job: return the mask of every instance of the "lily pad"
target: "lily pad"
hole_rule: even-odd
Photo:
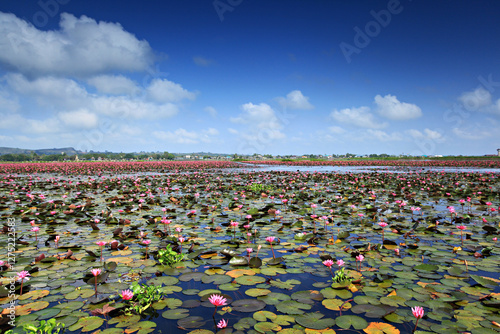
[[[241,299],[233,302],[231,305],[234,311],[243,312],[254,312],[258,311],[262,309],[266,306],[266,303],[262,301],[254,299]]]
[[[355,328],[353,329],[360,330],[364,329],[369,326],[367,321],[361,317],[353,315],[343,315],[336,318],[336,325],[344,329]]]
[[[302,315],[297,316],[295,319],[297,323],[307,328],[319,330],[325,329],[334,326],[336,321],[331,318],[324,318],[324,315],[318,312],[313,313],[309,313]]]

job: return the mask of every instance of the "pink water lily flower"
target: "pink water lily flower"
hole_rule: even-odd
[[[228,323],[225,319],[222,319],[222,321],[221,319],[217,325],[217,328],[222,329],[227,327]]]
[[[17,281],[23,281],[21,282],[27,281],[29,280],[28,276],[31,276],[28,271],[22,271],[18,273],[17,274]]]
[[[95,277],[101,274],[101,269],[97,268],[95,268],[91,270],[91,272]]]
[[[424,315],[424,310],[423,308],[419,306],[414,306],[416,307],[411,308],[413,314],[416,318],[416,322],[415,327],[413,331],[414,332],[416,331],[419,319],[421,319]]]
[[[326,260],[322,262],[325,266],[329,267],[333,266],[334,263],[333,260],[329,259],[327,260]]]
[[[270,243],[272,243],[275,239],[275,237],[273,236],[268,236],[270,237],[266,237],[266,241]]]
[[[211,302],[215,307],[227,305],[227,299],[222,296],[223,295],[214,294],[209,297],[210,304]]]
[[[122,290],[121,292],[121,296],[123,300],[129,300],[133,298],[134,294],[131,290]]]
[[[17,274],[17,281],[21,281],[20,295],[22,295],[23,285],[24,281],[28,281],[29,280],[28,276],[31,276],[28,271],[22,271],[18,273]]]

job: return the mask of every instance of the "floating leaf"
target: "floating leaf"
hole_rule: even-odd
[[[306,310],[310,310],[311,309],[311,305],[297,302],[298,301],[287,300],[289,301],[284,301],[277,304],[276,303],[276,308],[279,312],[291,315],[296,315],[303,314],[305,309]]]
[[[277,324],[270,322],[259,322],[254,325],[254,328],[257,332],[262,333],[267,333],[270,331],[277,331],[281,330],[281,326],[280,326]]]
[[[258,321],[260,322],[264,322],[269,319],[270,320],[272,321],[276,319],[277,317],[278,316],[274,313],[267,311],[258,311],[253,314],[253,318]]]
[[[368,325],[368,322],[364,319],[358,316],[352,315],[343,315],[336,318],[336,325],[344,329],[348,329],[352,327],[357,330],[365,329]]]
[[[374,322],[372,322],[367,325],[369,326],[362,330],[368,334],[384,334],[382,333],[389,334],[399,334],[400,332],[398,329],[391,325],[386,323]]]
[[[92,316],[88,317],[80,318],[77,323],[73,325],[68,328],[70,331],[75,331],[81,329],[82,332],[88,332],[94,330],[98,328],[102,325],[104,321],[103,319],[96,316]]]
[[[255,297],[264,296],[269,294],[270,292],[271,294],[271,290],[259,288],[252,288],[245,291],[245,292],[248,296]]]
[[[241,276],[246,275],[250,276],[255,275],[255,271],[246,269],[237,269],[226,272],[225,274],[233,278],[236,278]]]
[[[342,300],[338,299],[326,299],[322,301],[322,304],[325,308],[336,311],[339,311],[342,306],[342,310],[346,310],[351,308],[353,306],[348,302],[346,302]]]
[[[245,285],[249,286],[254,285],[265,282],[266,280],[264,277],[260,276],[251,276],[243,275],[245,276],[240,276],[235,278],[235,280],[238,284]]]
[[[307,328],[321,330],[335,325],[335,320],[331,318],[324,318],[324,315],[318,312],[315,312],[297,316],[295,319],[297,323]]]
[[[176,308],[178,309],[174,309],[168,310],[162,313],[162,317],[168,319],[180,319],[185,318],[189,316],[189,311],[188,309]]]
[[[205,322],[202,317],[196,316],[191,316],[178,320],[178,323],[177,321],[178,326],[189,329],[192,328],[196,328],[201,327],[205,324],[206,320]]]
[[[233,302],[231,305],[234,311],[243,312],[253,312],[258,311],[264,308],[267,304],[262,301],[254,299],[241,299]]]

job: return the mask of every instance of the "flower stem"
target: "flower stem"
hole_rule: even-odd
[[[418,323],[419,318],[417,318],[416,321],[415,327],[413,331],[411,332],[414,333],[416,331]]]

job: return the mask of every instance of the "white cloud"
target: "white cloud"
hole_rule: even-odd
[[[5,92],[1,91],[0,92],[0,112],[15,113],[20,109],[20,105],[18,100],[17,99],[17,98],[11,96]]]
[[[383,97],[380,95],[375,95],[375,103],[377,106],[377,112],[382,116],[389,119],[394,120],[405,120],[414,119],[422,116],[422,112],[420,108],[414,104],[411,104],[399,101],[396,97],[389,94]]]
[[[332,134],[343,134],[347,131],[342,128],[338,126],[332,126],[328,128],[329,132]]]
[[[310,97],[305,97],[300,90],[295,90],[289,93],[288,93],[286,97],[278,97],[277,99],[283,108],[295,109],[308,110],[312,109],[315,107],[308,101]]]
[[[406,131],[406,133],[416,140],[429,140],[434,141],[438,143],[444,142],[445,140],[444,136],[438,131],[426,128],[423,132],[420,131],[415,129],[411,129]]]
[[[4,77],[9,87],[19,94],[36,99],[39,105],[44,106],[48,106],[73,110],[84,107],[89,97],[87,91],[75,81],[71,79],[51,77],[45,77],[37,78],[33,80],[29,80],[24,76],[20,74],[14,74],[10,73]]]
[[[67,126],[74,128],[81,128],[85,129],[96,128],[98,121],[98,117],[94,114],[85,109],[81,109],[79,110],[59,113],[59,119]]]
[[[164,103],[167,102],[178,102],[184,99],[188,99],[192,100],[196,98],[196,94],[185,89],[179,84],[170,81],[165,79],[154,79],[151,83],[147,89],[149,96],[156,101]]]
[[[241,106],[243,113],[238,116],[240,117],[230,118],[231,122],[239,124],[248,124],[248,131],[243,135],[250,139],[254,138],[260,134],[264,134],[271,139],[278,139],[283,138],[286,136],[280,131],[283,127],[276,115],[275,111],[267,104],[263,103],[256,105],[252,103],[248,103]]]
[[[213,62],[212,60],[199,56],[195,56],[194,58],[193,56],[193,61],[196,65],[204,67],[206,67],[212,64]]]
[[[235,134],[239,134],[239,131],[235,129],[231,128],[229,128],[227,129],[229,133],[237,135]]]
[[[110,117],[140,119],[151,119],[168,118],[175,115],[180,111],[177,105],[170,103],[158,104],[146,101],[135,99],[131,99],[125,96],[112,96],[110,97],[101,97],[93,98],[92,101],[93,110],[100,114],[106,115]]]
[[[476,111],[484,107],[492,105],[491,98],[491,94],[487,90],[482,87],[480,87],[472,91],[464,92],[458,99],[463,105],[466,110],[471,111]]]
[[[150,119],[169,118],[179,113],[179,107],[176,103],[166,102],[170,100],[179,101],[185,98],[194,97],[194,93],[190,93],[178,84],[165,80],[158,80],[152,83],[154,92],[159,95],[163,86],[165,95],[163,101],[147,100],[145,94],[109,96],[89,93],[84,86],[71,79],[51,77],[41,77],[30,81],[20,74],[7,74],[4,78],[9,88],[21,96],[35,99],[38,105],[53,111],[66,112],[78,110],[83,108],[92,113],[113,117],[139,119]],[[109,80],[113,82],[114,78],[104,77],[101,83]],[[126,78],[117,80],[124,83],[128,82]]]
[[[88,83],[96,88],[99,93],[109,94],[116,95],[120,95],[124,94],[133,95],[138,94],[140,90],[136,83],[130,79],[121,75],[100,75],[91,78],[87,80]]]
[[[378,129],[386,127],[388,123],[381,123],[377,121],[372,113],[370,113],[370,108],[364,106],[357,108],[348,108],[340,110],[334,110],[330,115],[333,119],[339,122],[356,126],[366,128]]]
[[[212,118],[217,116],[217,111],[214,107],[210,106],[208,106],[204,108],[204,111],[210,114]]]
[[[283,126],[273,109],[268,104],[264,103],[258,104],[248,103],[241,106],[243,112],[237,117],[230,118],[231,123],[246,125],[246,128],[239,131],[240,145],[237,151],[253,151],[253,153],[264,150],[278,140],[286,138],[286,135],[282,132]]]
[[[210,128],[206,130],[198,131],[190,131],[180,128],[172,132],[170,131],[154,131],[153,136],[160,140],[166,141],[167,143],[186,144],[197,144],[201,142],[208,143],[212,142],[219,133],[215,128]]]
[[[53,134],[61,132],[61,126],[60,121],[54,118],[50,118],[44,120],[28,119],[24,121],[23,129],[25,133],[36,134]]]
[[[219,131],[217,129],[213,128],[210,128],[206,130],[206,135],[213,136],[215,136],[219,134]]]
[[[389,134],[384,131],[380,130],[367,129],[367,139],[375,139],[379,141],[385,141],[383,142],[392,141],[398,141],[402,140],[402,136],[398,133],[397,132]]]
[[[143,71],[149,68],[153,61],[153,51],[145,40],[139,40],[132,34],[124,30],[120,23],[98,22],[86,16],[76,17],[67,13],[61,13],[60,26],[58,30],[45,31],[39,30],[31,24],[19,18],[14,15],[0,12],[0,46],[2,50],[0,54],[0,62],[8,68],[14,69],[26,75],[61,75],[84,76],[91,74],[115,71]]]

